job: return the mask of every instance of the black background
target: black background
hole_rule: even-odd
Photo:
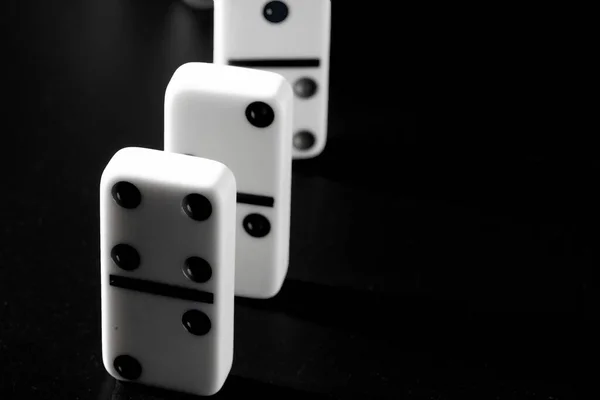
[[[556,85],[532,62],[544,40],[517,42],[503,22],[485,33],[456,24],[435,34],[404,5],[394,14],[377,2],[333,2],[329,138],[326,151],[316,159],[294,162],[290,270],[280,295],[268,301],[236,299],[235,357],[232,372],[218,397],[454,399],[561,399],[592,398],[585,390],[598,379],[598,346],[597,199],[594,194],[599,163],[590,145],[558,127],[558,115],[541,107],[540,99]],[[117,383],[105,371],[101,362],[99,263],[98,188],[102,169],[117,150],[128,145],[162,149],[164,90],[174,70],[184,62],[212,60],[212,11],[193,11],[175,0],[84,0],[55,2],[13,1],[3,5],[2,116],[0,206],[0,399],[180,399],[188,396]],[[417,108],[420,128],[417,141]]]

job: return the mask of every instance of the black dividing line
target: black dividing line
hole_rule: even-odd
[[[110,285],[116,287],[141,292],[185,300],[200,302],[204,303],[213,304],[213,293],[177,286],[145,280],[115,275],[110,275]]]
[[[274,207],[274,199],[273,197],[243,193],[237,193],[237,203],[247,204],[259,206],[270,207]]]
[[[229,65],[242,67],[257,68],[264,67],[283,68],[306,67],[320,67],[320,59],[229,59]]]

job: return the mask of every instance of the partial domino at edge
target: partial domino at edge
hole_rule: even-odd
[[[254,0],[214,0],[214,63],[218,64],[260,69],[278,73],[285,77],[294,89],[293,159],[311,158],[317,156],[324,150],[327,140],[328,115],[331,20],[331,0],[294,0],[276,1]]]

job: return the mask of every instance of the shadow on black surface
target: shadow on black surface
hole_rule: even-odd
[[[317,176],[358,186],[376,187],[379,191],[402,192],[406,187],[413,189],[418,182],[421,164],[417,155],[416,140],[416,113],[409,111],[389,111],[395,113],[397,124],[393,127],[383,126],[384,117],[380,122],[373,122],[370,117],[359,117],[370,112],[385,114],[387,109],[381,109],[376,106],[362,106],[367,109],[357,113],[358,117],[349,122],[332,114],[326,147],[322,153],[314,158],[293,160],[293,172],[308,177]]]
[[[258,309],[281,313],[325,326],[381,337],[388,337],[392,338],[398,335],[406,336],[410,331],[404,326],[398,328],[390,324],[390,318],[401,314],[404,321],[415,327],[422,326],[435,314],[441,315],[445,308],[449,307],[450,303],[436,304],[432,298],[425,295],[406,294],[393,296],[375,292],[354,290],[317,284],[295,280],[287,279],[279,293],[271,299],[261,300],[236,297],[236,306],[245,306]]]
[[[248,379],[230,375],[221,390],[216,394],[210,397],[216,399],[239,398],[241,397],[250,398],[254,397],[264,399],[324,399],[330,397],[319,394],[311,393],[277,386]],[[107,374],[103,387],[101,395],[98,400],[134,400],[138,399],[149,400],[191,400],[205,397],[193,395],[127,382],[119,382]]]
[[[282,314],[331,328],[389,343],[393,348],[402,352],[403,358],[399,365],[420,365],[424,354],[433,354],[435,359],[453,360],[463,367],[478,368],[485,364],[487,370],[510,379],[537,376],[552,376],[559,382],[584,375],[585,371],[577,365],[577,356],[583,352],[597,352],[596,348],[584,347],[598,331],[592,321],[584,321],[578,313],[561,313],[529,312],[517,313],[490,311],[486,312],[474,306],[478,299],[468,294],[456,292],[453,296],[432,293],[416,295],[408,294],[393,296],[378,293],[345,289],[287,279],[277,297],[266,300],[236,298],[237,312],[243,312],[244,307]],[[556,342],[570,342],[573,346],[559,347]]]

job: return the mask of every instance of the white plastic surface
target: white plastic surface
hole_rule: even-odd
[[[100,231],[101,265],[102,343],[103,362],[108,372],[118,380],[133,380],[139,383],[199,395],[211,395],[220,390],[231,368],[233,358],[234,266],[236,187],[234,175],[227,167],[216,161],[142,148],[125,148],[116,153],[105,168],[100,182]],[[110,275],[144,280],[212,293],[215,301],[211,304],[149,293],[111,285]],[[196,221],[187,216],[182,207],[182,199],[189,193],[197,193],[209,199],[213,210],[205,221]],[[201,257],[210,264],[212,275],[204,284],[191,281],[182,273],[185,260],[192,256]],[[141,194],[141,201],[136,208],[125,208],[119,205],[113,196],[112,187],[122,180],[134,184]],[[118,266],[110,254],[114,246],[124,243],[136,249],[140,257],[139,267],[133,270],[126,270]],[[200,310],[210,319],[210,330],[204,335],[193,335],[183,326],[182,317],[187,310]],[[141,366],[141,375],[134,379],[124,378],[114,366],[116,358],[122,355],[133,357]]]
[[[317,84],[317,91],[311,98],[294,97],[294,133],[309,129],[315,136],[315,144],[308,150],[293,149],[292,157],[297,159],[314,157],[321,153],[326,145],[327,136],[329,87],[331,12],[331,0],[283,0],[289,10],[287,18],[279,23],[268,22],[263,15],[263,9],[269,1],[263,0],[214,0],[214,64],[229,64],[231,60],[259,59],[264,60],[299,59],[315,58],[320,60],[320,66],[295,68],[283,67],[256,67],[262,69],[278,73],[285,77],[293,87],[297,79],[307,77],[314,79]]]
[[[289,255],[291,184],[291,155],[293,96],[289,83],[278,74],[251,69],[217,65],[209,63],[189,63],[177,68],[167,87],[165,97],[165,116],[164,145],[166,151],[190,154],[219,161],[228,166],[235,176],[239,193],[271,197],[275,200],[272,207],[238,202],[237,216],[236,261],[236,274],[235,291],[238,296],[257,298],[270,298],[278,293],[287,274]],[[246,109],[252,102],[264,102],[274,110],[274,119],[270,126],[262,128],[251,125],[246,116]],[[250,236],[243,225],[244,218],[251,214],[260,214],[268,219],[271,229],[265,237]]]

